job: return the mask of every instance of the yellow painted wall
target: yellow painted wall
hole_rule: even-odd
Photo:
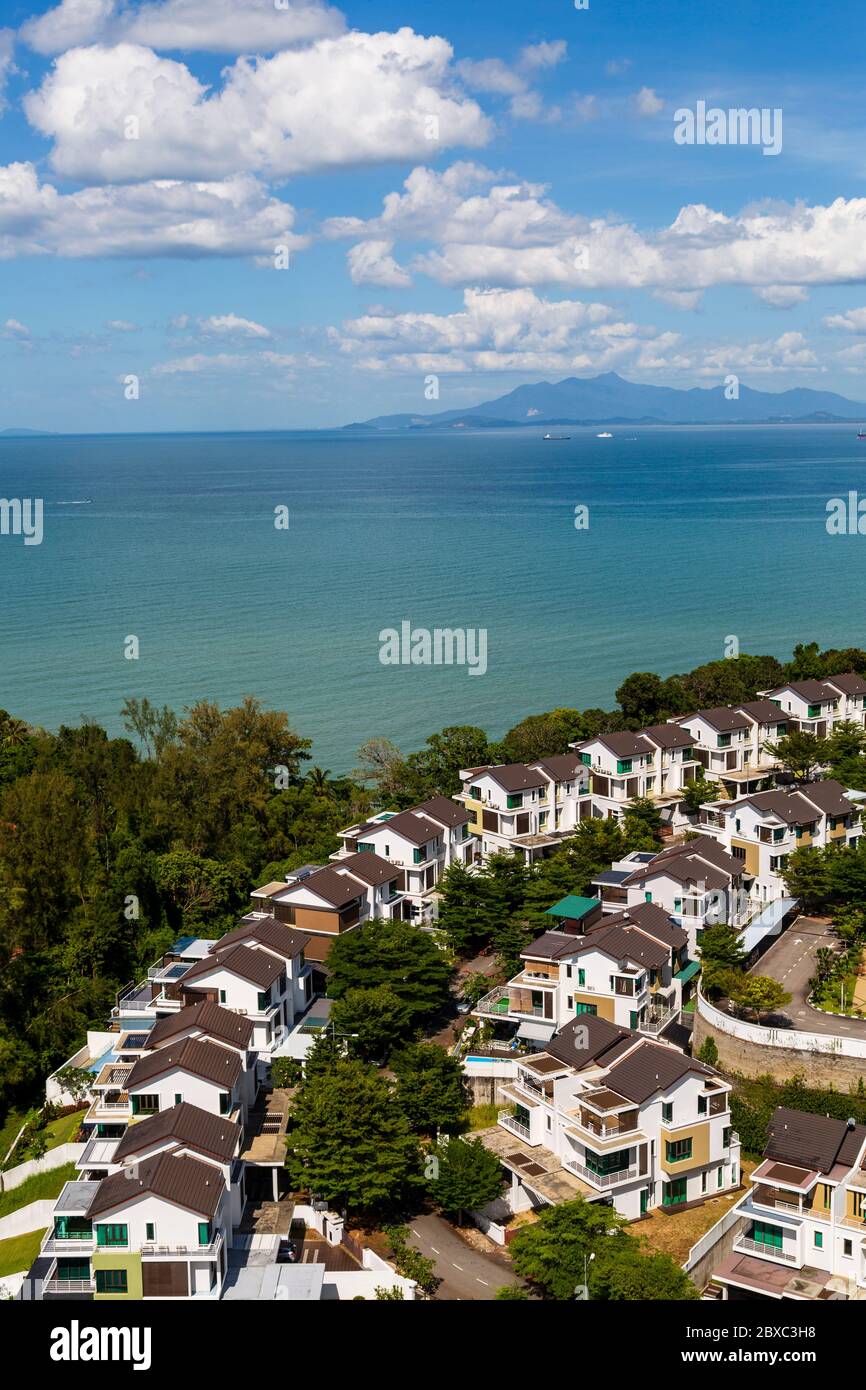
[[[695,1168],[704,1166],[709,1163],[710,1135],[709,1124],[705,1122],[671,1132],[661,1127],[659,1142],[659,1163],[663,1171],[673,1177],[685,1175]],[[669,1163],[666,1156],[666,1143],[689,1139],[693,1140],[691,1157],[677,1162]]]
[[[759,846],[744,840],[737,839],[732,837],[732,847],[737,847],[745,850],[745,869],[751,875],[757,875],[759,871]]]
[[[596,1006],[598,1016],[610,1021],[615,1021],[615,999],[590,993],[574,993],[573,998],[574,1004],[587,1004]]]
[[[95,1251],[93,1255],[93,1265],[94,1271],[101,1269],[125,1269],[127,1273],[128,1292],[124,1293],[94,1293],[94,1300],[99,1301],[120,1301],[141,1300],[143,1293],[140,1252],[119,1251],[103,1248]]]

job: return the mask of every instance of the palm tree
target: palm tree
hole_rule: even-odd
[[[320,766],[314,766],[309,769],[305,779],[312,788],[315,795],[331,798],[332,794],[332,789],[328,781],[331,769],[322,770]]]
[[[30,727],[25,721],[9,716],[2,723],[2,745],[9,747],[20,746],[26,742],[30,735]]]

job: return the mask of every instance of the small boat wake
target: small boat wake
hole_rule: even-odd
[[[92,504],[94,500],[91,498],[77,500],[61,501],[56,502],[55,505],[60,506],[80,506]]]

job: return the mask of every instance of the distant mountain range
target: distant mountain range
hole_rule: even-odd
[[[0,437],[11,437],[15,438],[33,436],[46,436],[50,432],[24,428],[8,428],[0,431]]]
[[[343,427],[354,431],[454,428],[494,428],[527,426],[618,424],[817,423],[866,420],[866,404],[855,402],[835,393],[799,387],[779,393],[759,391],[740,384],[737,399],[726,399],[724,386],[684,389],[656,386],[627,381],[612,371],[589,379],[568,378],[556,383],[544,382],[518,387],[502,397],[465,409],[426,414],[400,414],[381,416]]]

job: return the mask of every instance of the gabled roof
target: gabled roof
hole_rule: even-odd
[[[416,845],[422,845],[437,836],[442,828],[422,812],[415,810],[406,810],[392,815],[385,821],[368,822],[351,837],[358,841],[365,836],[386,831],[397,834]]]
[[[309,940],[305,933],[294,929],[270,915],[244,919],[243,924],[227,933],[211,946],[211,954],[219,953],[236,944],[256,942],[277,952],[287,959],[293,959],[302,953]],[[288,886],[284,881],[280,886],[281,891],[285,890]]]
[[[833,689],[849,696],[866,694],[866,678],[854,672],[848,672],[826,678],[824,683]]]
[[[544,1048],[545,1052],[577,1070],[581,1070],[593,1064],[608,1065],[634,1044],[636,1035],[626,1029],[598,1016],[583,1015],[567,1023]],[[578,1040],[585,1045],[579,1047],[575,1046]]]
[[[541,758],[533,759],[531,764],[532,768],[540,768],[556,781],[568,781],[584,771],[585,767],[579,756],[573,753],[569,753]]]
[[[766,693],[771,697],[788,690],[794,693],[807,703],[816,703],[838,699],[838,692],[830,689],[824,682],[814,679],[805,679],[807,680],[786,682]]]
[[[866,1126],[859,1124],[849,1127],[846,1121],[823,1115],[804,1112],[786,1107],[777,1107],[768,1125],[768,1140],[764,1156],[816,1169],[827,1175],[837,1163],[851,1166],[855,1163],[866,1139]]]
[[[187,1038],[177,1043],[168,1045],[146,1054],[137,1060],[127,1080],[126,1087],[129,1092],[175,1069],[180,1069],[229,1090],[233,1087],[242,1071],[242,1063],[236,1051],[230,1050],[216,1042],[194,1038]]]
[[[548,780],[541,772],[522,763],[491,766],[478,770],[476,775],[488,775],[504,790],[509,793],[516,793],[529,789],[545,787]]]
[[[421,813],[446,826],[453,828],[467,823],[472,819],[465,807],[445,796],[436,796],[411,809],[417,813]]]
[[[844,789],[840,783],[834,779],[828,779],[807,784],[799,789],[801,796],[818,807],[825,815],[834,816],[841,816],[848,815],[857,808],[847,799]]]
[[[545,933],[520,953],[521,959],[565,959],[578,956],[592,950],[599,950],[616,961],[625,960],[649,968],[658,968],[669,961],[669,948],[651,937],[634,925],[613,923],[608,920],[584,936],[554,931]]]
[[[574,934],[552,930],[543,933],[524,950],[520,954],[522,958],[556,959],[576,954],[584,944],[586,938]]]
[[[676,1050],[647,1041],[641,1041],[623,1060],[614,1064],[605,1076],[604,1085],[640,1105],[658,1092],[665,1091],[687,1074],[692,1073],[713,1077],[717,1075],[712,1069]]]
[[[226,1117],[213,1114],[189,1103],[185,1102],[150,1116],[128,1127],[114,1152],[113,1161],[120,1162],[129,1156],[170,1141],[196,1150],[224,1162],[229,1162],[238,1151],[243,1135],[243,1128]]]
[[[743,865],[725,852],[722,847],[708,837],[699,837],[697,841],[692,841],[663,850],[647,864],[640,867],[629,875],[623,882],[626,887],[640,884],[663,872],[681,884],[692,882],[701,883],[711,891],[728,887],[732,878],[741,876]]]
[[[347,869],[353,876],[372,886],[378,886],[396,879],[400,876],[401,869],[370,850],[352,854],[335,862],[335,867]]]
[[[242,1049],[248,1049],[254,1032],[252,1021],[242,1015],[221,1007],[212,1001],[203,1001],[183,1008],[178,1012],[157,1021],[147,1036],[147,1051],[159,1048],[192,1029],[199,1030],[209,1037]]]
[[[363,896],[365,892],[364,884],[348,875],[340,875],[333,867],[324,867],[295,883],[286,885],[285,891],[279,896],[279,901],[290,901],[293,896],[302,891],[308,891],[318,896],[332,907],[338,909]]]
[[[757,793],[723,805],[722,809],[727,812],[736,807],[748,804],[762,812],[773,815],[790,825],[811,822],[820,814],[839,817],[851,814],[857,808],[846,798],[842,785],[833,778],[808,784],[791,791],[776,790]]]
[[[757,723],[766,725],[786,722],[788,717],[784,711],[770,699],[764,698],[753,701],[740,703],[735,706],[737,710],[745,713]]]
[[[267,951],[253,949],[241,942],[220,950],[222,942],[217,942],[211,954],[194,964],[182,978],[182,984],[185,988],[189,983],[207,976],[218,970],[223,969],[255,985],[262,991],[267,989],[280,975],[285,968],[284,963]]]
[[[690,720],[701,719],[719,732],[731,732],[735,730],[750,727],[750,721],[746,716],[727,707],[716,707],[709,709],[702,709],[688,715],[678,717],[676,721],[679,725],[687,724]]]
[[[616,732],[597,735],[578,744],[578,748],[582,750],[595,743],[599,743],[620,759],[638,756],[648,756],[652,751],[644,741],[636,734],[628,732]]]
[[[179,1156],[166,1152],[139,1164],[134,1171],[128,1168],[103,1179],[85,1214],[91,1218],[124,1206],[142,1195],[151,1194],[209,1219],[215,1213],[225,1189],[224,1179],[214,1166],[186,1156]]]
[[[614,914],[610,914],[599,923],[588,928],[588,936],[592,936],[599,930],[610,925],[635,925],[642,931],[674,950],[678,950],[688,943],[688,934],[683,928],[676,924],[658,904],[641,902]]]
[[[640,731],[640,736],[664,749],[674,749],[690,747],[693,742],[691,735],[674,722],[669,722],[659,725],[650,726]]]

